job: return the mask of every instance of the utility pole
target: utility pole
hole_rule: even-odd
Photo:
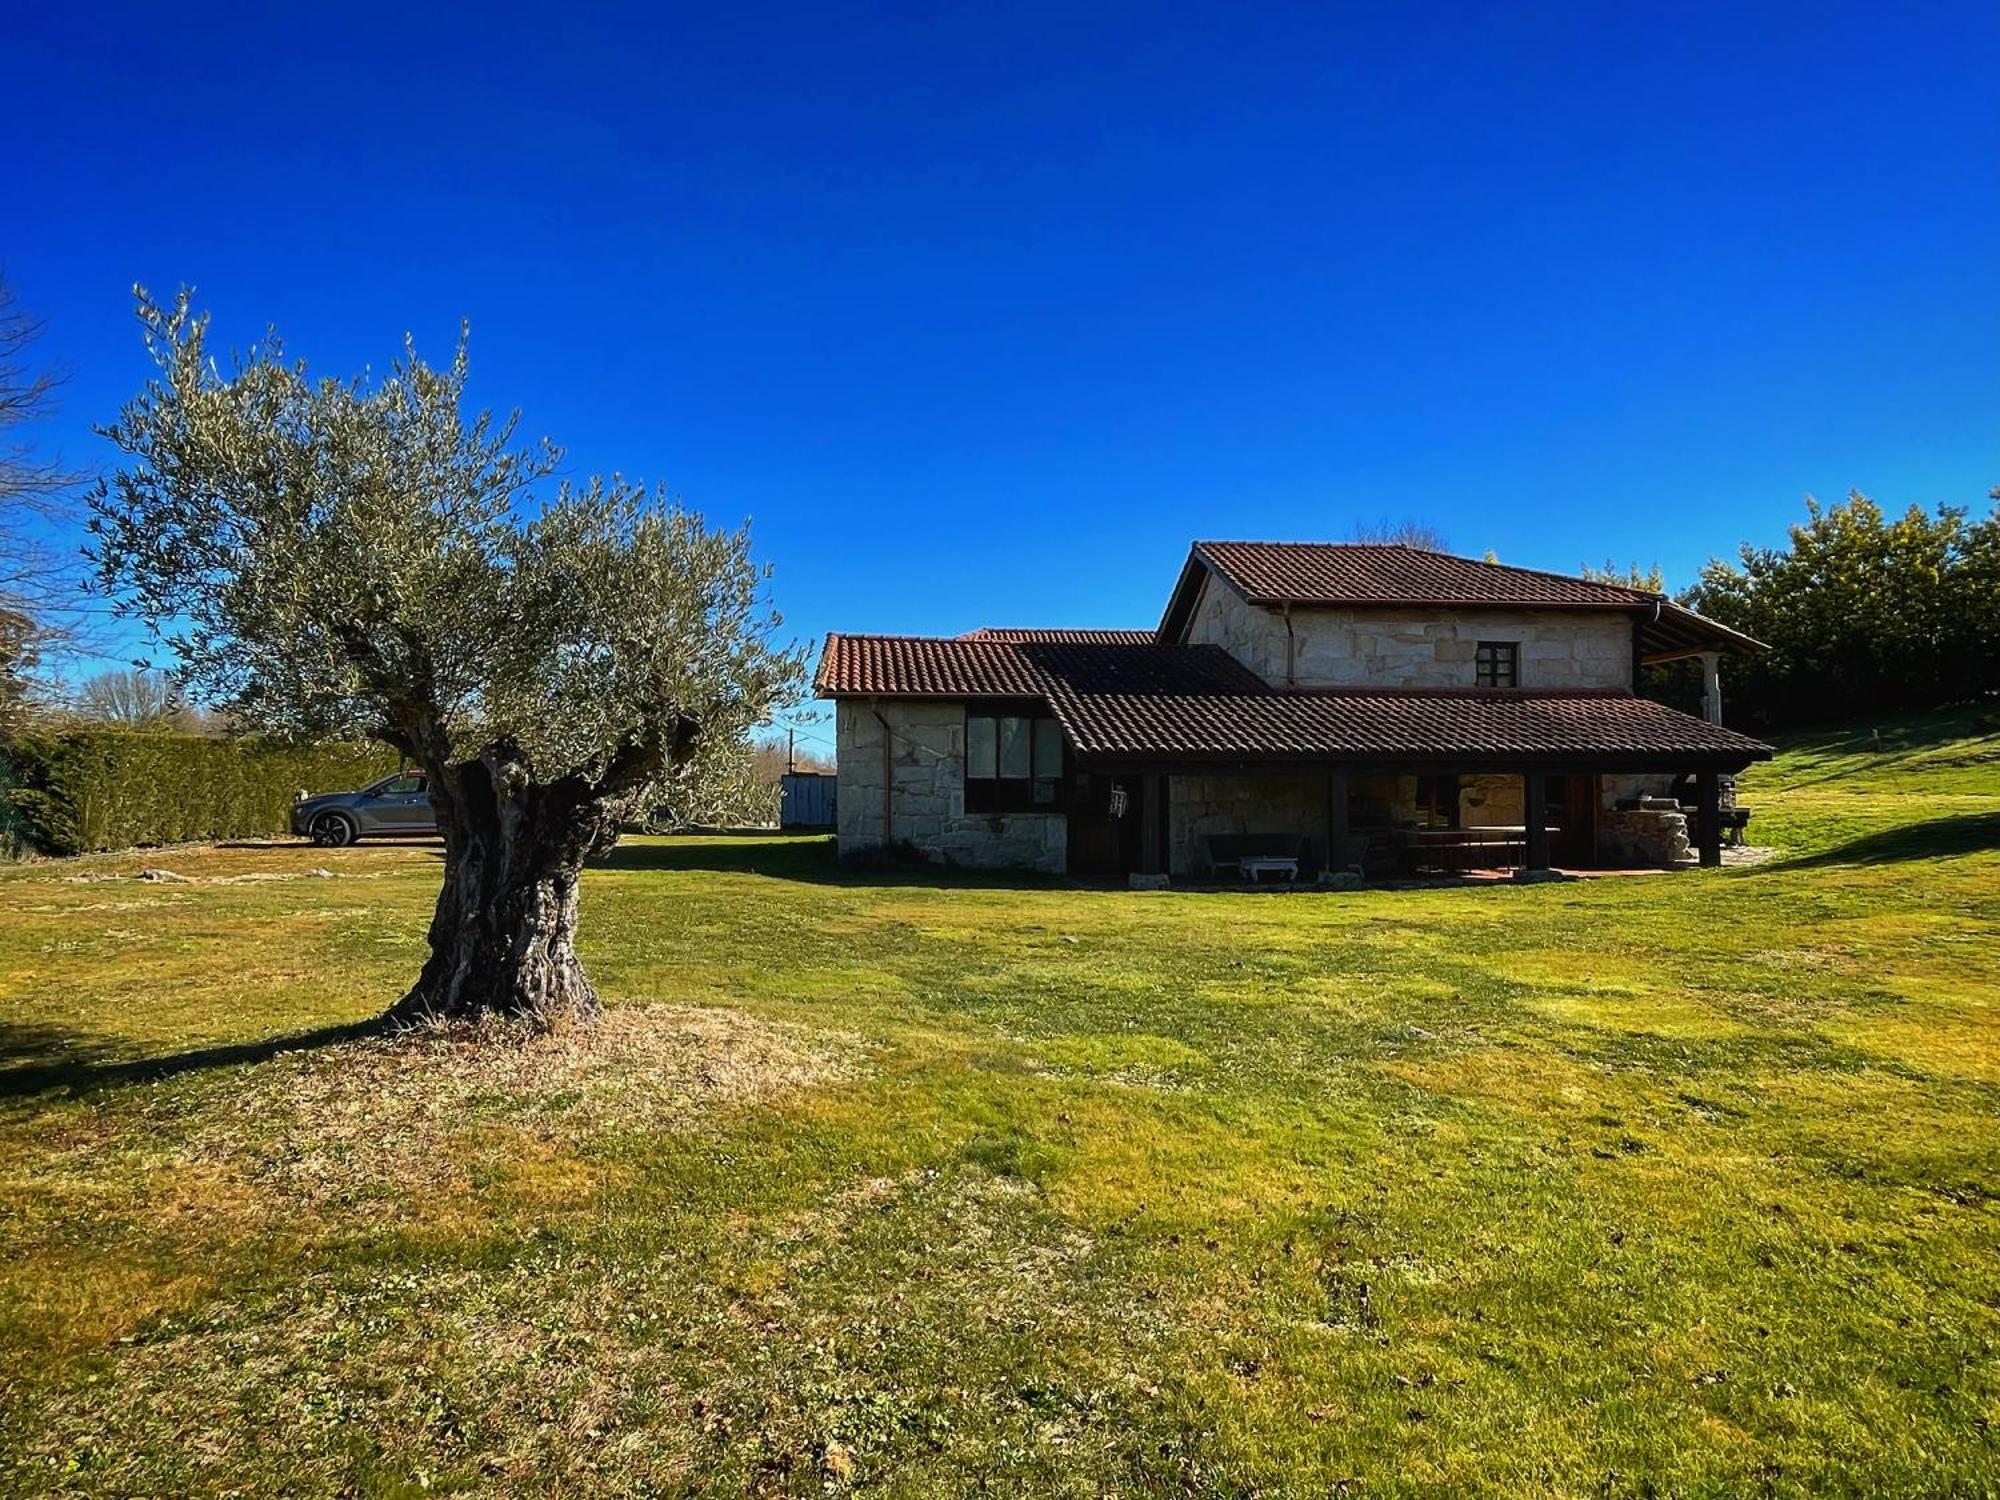
[[[787,774],[795,773],[795,755],[794,750],[795,728],[788,726],[787,737]]]

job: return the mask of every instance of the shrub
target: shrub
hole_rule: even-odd
[[[23,735],[0,748],[0,804],[0,824],[24,828],[26,844],[47,854],[66,854],[147,845],[288,833],[289,808],[299,790],[324,791],[361,785],[398,767],[394,751],[362,743],[300,745],[96,727]]]

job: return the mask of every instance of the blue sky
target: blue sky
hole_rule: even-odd
[[[1382,516],[1429,520],[1461,551],[1568,570],[1587,559],[1658,560],[1682,584],[1710,553],[1780,536],[1805,493],[1980,504],[2000,469],[2000,7],[1966,6],[1360,6],[504,7],[205,8],[19,8],[9,23],[8,199],[0,257],[72,378],[53,439],[76,461],[107,459],[89,434],[147,374],[126,288],[193,283],[231,342],[278,323],[293,350],[329,372],[387,363],[407,329],[437,358],[470,318],[476,395],[564,443],[576,474],[609,468],[659,481],[718,521],[751,517],[790,628],[952,632],[983,623],[1152,624],[1192,537],[1335,538]]]

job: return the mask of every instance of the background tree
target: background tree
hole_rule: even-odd
[[[19,611],[0,604],[0,741],[19,731],[28,718],[33,671],[38,657],[38,633],[31,618]]]
[[[94,497],[94,549],[107,584],[130,590],[131,607],[174,647],[183,684],[251,729],[304,738],[370,734],[427,768],[446,854],[423,972],[389,1014],[397,1021],[499,1014],[543,1025],[596,1013],[598,1001],[573,948],[580,870],[641,809],[722,772],[745,735],[800,691],[803,655],[771,644],[776,625],[745,532],[709,530],[699,518],[614,477],[539,495],[561,457],[550,444],[516,450],[513,420],[464,415],[465,341],[448,369],[431,368],[409,348],[381,381],[311,379],[303,362],[288,362],[275,334],[218,369],[187,293],[165,307],[138,291],[138,314],[160,373],[103,433],[132,459]]]
[[[809,743],[801,739],[789,744],[784,736],[774,734],[759,737],[752,747],[756,778],[761,782],[776,787],[787,770],[794,769],[802,773],[831,773],[834,769],[834,760],[831,755],[812,748]]]
[[[1732,673],[1732,698],[1765,723],[1781,724],[1929,706],[1967,699],[2000,688],[1993,648],[2000,643],[2000,515],[1971,524],[1963,507],[1941,506],[1932,515],[1915,506],[1891,521],[1873,501],[1857,492],[1832,507],[1807,499],[1808,520],[1792,527],[1784,548],[1742,547],[1736,563],[1712,559],[1682,602],[1769,644],[1769,655],[1741,660]]]
[[[1356,523],[1350,531],[1347,540],[1354,543],[1380,545],[1401,545],[1419,550],[1442,553],[1449,551],[1448,541],[1440,529],[1428,523],[1411,519],[1397,520],[1384,518],[1373,522]]]
[[[1657,562],[1643,568],[1635,561],[1621,569],[1615,562],[1608,559],[1601,567],[1585,563],[1579,568],[1579,576],[1590,581],[1635,589],[1657,594],[1665,594],[1666,588],[1663,570]]]
[[[28,677],[39,654],[83,632],[79,609],[89,577],[73,542],[82,477],[30,441],[30,429],[56,415],[56,394],[62,390],[62,372],[35,358],[45,322],[25,311],[4,274],[0,274],[0,608],[15,618],[0,634],[0,676]]]
[[[43,321],[25,312],[4,275],[0,273],[0,731],[19,724],[29,705],[34,672],[44,653],[78,632],[85,571],[74,548],[55,541],[72,523],[80,478],[55,458],[39,453],[26,431],[53,416],[62,373],[36,360],[34,347],[45,331]]]
[[[94,675],[82,683],[75,695],[77,709],[87,717],[109,724],[135,729],[183,728],[188,706],[178,687],[167,674],[153,670],[115,669]]]

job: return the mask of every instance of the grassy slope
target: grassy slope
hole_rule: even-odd
[[[1332,895],[1160,894],[838,880],[813,841],[639,841],[586,882],[585,957],[610,998],[724,1008],[844,1059],[834,1080],[708,1107],[702,1080],[748,1055],[731,1042],[660,1084],[688,1109],[567,1112],[568,1083],[527,1114],[499,1086],[424,1115],[392,1090],[303,1091],[297,1058],[239,1061],[228,1047],[367,1016],[415,969],[436,862],[422,849],[224,850],[78,862],[0,877],[0,1489],[129,1492],[483,1490],[958,1493],[1436,1493],[1996,1493],[2000,1480],[2000,741],[1939,719],[1805,742],[1750,780],[1756,831],[1786,856],[1763,867],[1555,886]],[[338,878],[191,884],[71,883],[148,863],[205,878],[330,867]],[[463,1169],[411,1184],[354,1142],[445,1144]],[[165,1076],[152,1061],[214,1046]]]

